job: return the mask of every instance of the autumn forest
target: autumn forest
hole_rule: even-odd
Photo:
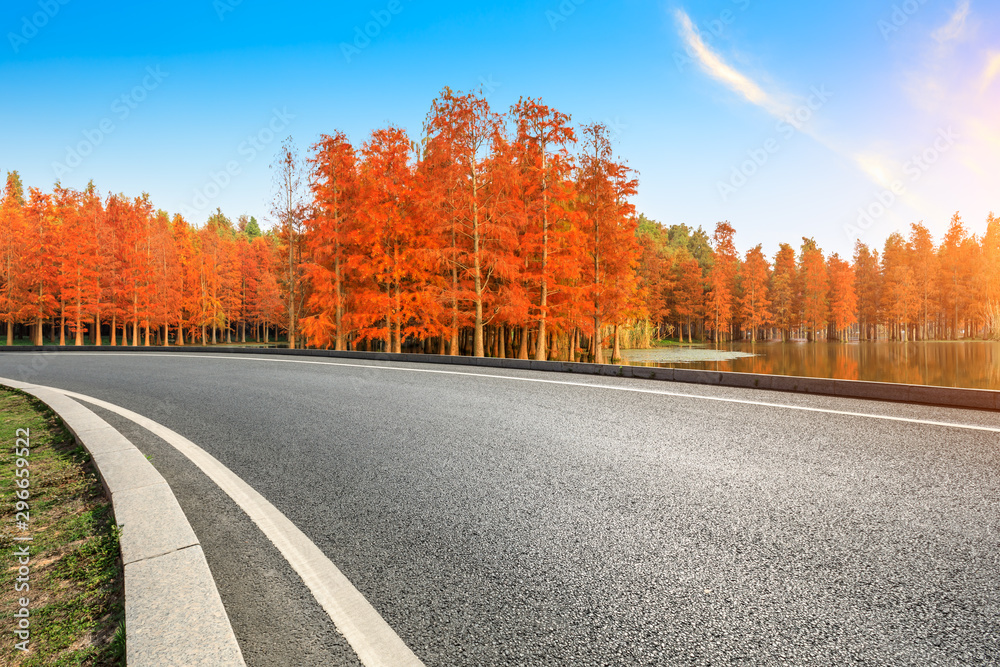
[[[156,209],[148,196],[102,195],[93,184],[80,192],[57,185],[49,192],[24,187],[17,172],[8,172],[0,214],[0,313],[9,346],[23,335],[33,344],[168,345],[259,342],[302,347],[605,362],[622,348],[647,346],[656,340],[915,340],[1000,337],[1000,219],[990,215],[983,236],[971,235],[957,212],[939,244],[921,223],[890,236],[881,249],[857,241],[852,258],[824,253],[810,237],[781,247],[769,258],[759,244],[740,256],[731,224],[719,222],[711,233],[684,225],[664,226],[635,212],[638,175],[614,152],[612,131],[602,123],[574,127],[569,116],[532,99],[523,99],[506,113],[493,111],[484,96],[444,90],[431,106],[420,140],[393,126],[376,130],[358,147],[339,132],[322,136],[302,158],[288,139],[273,165],[275,186],[267,230],[245,215],[234,222],[218,210],[202,225]]]

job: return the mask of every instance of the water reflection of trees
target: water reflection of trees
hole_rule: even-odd
[[[649,362],[642,364],[685,368],[887,382],[992,389],[1000,389],[1000,342],[915,342],[905,343],[881,341],[851,344],[837,343],[739,343],[721,346],[720,349],[752,353],[756,356],[716,362],[672,363],[660,364]]]

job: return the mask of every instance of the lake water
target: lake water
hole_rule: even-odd
[[[725,371],[844,379],[987,389],[1000,389],[1000,342],[963,341],[959,342],[896,342],[830,343],[780,342],[723,344],[716,347],[676,347],[647,350],[622,350],[624,362],[631,365],[676,367]]]

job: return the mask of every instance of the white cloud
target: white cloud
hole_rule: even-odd
[[[937,42],[942,43],[961,40],[965,37],[966,33],[967,20],[970,14],[970,0],[961,0],[957,5],[948,22],[933,32],[932,35]]]
[[[1000,52],[991,52],[988,56],[987,63],[981,76],[980,87],[980,94],[985,93],[1000,73]]]
[[[705,72],[753,104],[764,109],[778,119],[787,120],[794,112],[790,104],[782,103],[780,99],[795,99],[791,96],[767,91],[752,79],[728,63],[707,45],[698,33],[687,13],[677,8],[674,13],[682,39],[686,42],[690,53]],[[873,153],[858,153],[845,149],[830,139],[817,133],[812,127],[792,123],[800,130],[833,152],[852,161],[870,181],[882,187],[888,187],[891,181],[887,158]]]
[[[681,36],[688,46],[690,53],[695,56],[704,71],[750,102],[779,117],[785,117],[792,110],[786,105],[781,103],[765,91],[754,81],[727,63],[703,41],[686,12],[678,8],[675,12],[675,17],[679,25]]]

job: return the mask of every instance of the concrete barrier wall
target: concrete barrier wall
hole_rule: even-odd
[[[913,403],[939,406],[995,410],[1000,409],[1000,391],[886,383],[819,378],[709,371],[678,368],[665,368],[572,362],[463,357],[416,354],[396,354],[380,352],[340,352],[328,350],[293,350],[281,348],[201,347],[132,347],[86,346],[74,347],[0,346],[0,352],[44,353],[57,352],[134,352],[286,355],[361,360],[405,362],[568,373],[632,378],[843,397]]]

